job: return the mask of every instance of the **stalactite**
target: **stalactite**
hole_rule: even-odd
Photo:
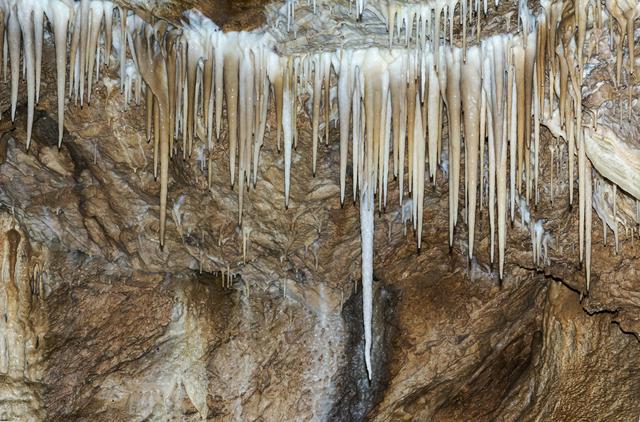
[[[93,82],[93,73],[94,67],[99,68],[96,64],[99,56],[99,45],[98,40],[104,13],[103,3],[101,2],[91,1],[89,7],[89,32],[85,51],[86,55],[86,66],[87,88],[87,100],[90,105]]]
[[[228,135],[229,145],[229,168],[231,185],[235,184],[235,177],[236,155],[238,139],[238,101],[239,69],[239,59],[236,53],[230,49],[225,53],[224,60],[224,88],[227,110]]]
[[[151,140],[152,133],[153,127],[153,111],[154,113],[153,104],[153,93],[151,89],[147,88],[145,94],[145,109],[146,117],[145,121],[146,125],[146,138],[147,142]]]
[[[593,197],[592,188],[592,170],[590,161],[586,159],[585,192],[585,223],[586,227],[585,240],[585,263],[586,285],[586,291],[589,292],[591,276],[591,264],[592,242],[592,201]],[[614,218],[615,220],[615,213]]]
[[[362,254],[362,276],[363,298],[363,313],[365,340],[365,363],[369,380],[372,378],[372,364],[371,360],[372,338],[373,298],[373,258],[374,236],[374,204],[372,188],[366,184],[361,194],[360,209],[361,236]]]
[[[618,254],[619,250],[619,239],[618,230],[617,207],[617,185],[613,184],[613,189],[612,201],[613,207],[613,224],[614,240],[615,254]]]
[[[0,60],[1,64],[0,69],[2,72],[2,81],[6,83],[6,78],[7,60],[5,46],[5,30],[7,14],[1,7],[0,10]],[[2,112],[0,109],[0,120],[2,117]]]
[[[104,58],[105,56],[104,65],[109,68],[113,42],[112,38],[114,29],[113,26],[113,21],[114,11],[116,7],[111,1],[103,1],[104,7]]]
[[[213,125],[213,117],[214,105],[213,107],[214,96],[213,71],[214,67],[213,48],[211,44],[211,37],[206,37],[204,41],[205,43],[202,54],[204,63],[202,76],[203,84],[203,116],[205,120],[207,137],[207,147],[208,151],[211,151],[213,147],[212,143]]]
[[[487,114],[486,109],[486,93],[481,89],[480,100],[480,131],[479,148],[480,152],[479,175],[480,173],[479,180],[480,201],[479,206],[481,210],[483,209],[484,191],[484,177],[485,161],[484,157],[486,133],[486,126],[487,128],[486,118]],[[480,73],[482,73],[482,66],[483,64],[481,59]]]
[[[153,125],[154,129],[153,134],[154,141],[153,146],[154,179],[157,179],[158,175],[159,152],[160,138],[160,112],[159,108],[158,99],[152,95],[151,103],[153,111]],[[151,88],[147,90],[151,93]]]
[[[448,112],[449,134],[449,244],[450,248],[453,244],[453,236],[455,225],[457,224],[458,204],[458,197],[460,178],[461,144],[461,109],[460,86],[460,76],[461,50],[456,48],[448,51],[446,59],[447,78],[446,97],[446,103]]]
[[[119,6],[118,9],[119,13],[120,25],[120,39],[119,37],[120,46],[118,54],[119,54],[120,78],[120,83],[121,91],[124,90],[124,86],[125,70],[126,62],[127,28],[127,23],[128,9],[124,7]]]
[[[324,138],[325,140],[325,144],[328,145],[329,141],[329,135],[330,123],[329,121],[331,108],[330,93],[331,67],[331,62],[329,53],[325,53],[321,55],[322,59],[323,85],[323,106],[324,116],[325,134]]]
[[[578,171],[579,193],[579,256],[580,262],[583,262],[585,241],[585,234],[586,190],[586,154],[584,142],[584,138],[582,134],[583,129],[576,122],[576,131],[575,129],[578,157]],[[581,103],[574,99],[574,107],[577,111],[581,107]]]
[[[414,153],[414,146],[415,130],[413,130],[415,123],[416,109],[418,106],[416,99],[417,90],[414,71],[412,66],[410,65],[408,72],[408,87],[406,92],[407,110],[407,147],[408,155],[407,162],[408,164],[407,173],[409,185],[408,189],[412,194],[414,187],[414,161],[413,157]],[[439,100],[439,91],[436,91],[438,102]]]
[[[516,179],[517,164],[518,128],[518,107],[517,84],[516,68],[513,62],[514,61],[513,48],[512,48],[509,56],[509,65],[508,70],[506,106],[508,115],[507,121],[507,125],[509,149],[509,181],[510,203],[509,209],[511,222],[513,223],[515,216]]]
[[[424,191],[425,169],[425,143],[422,116],[419,106],[415,108],[414,142],[414,153],[413,155],[414,177],[413,202],[414,206],[414,225],[416,227],[417,248],[421,248],[424,206]],[[416,92],[416,102],[419,103],[418,96]]]
[[[186,82],[187,90],[187,100],[184,105],[183,119],[186,119],[186,123],[184,131],[186,133],[187,143],[187,147],[186,151],[188,156],[191,156],[193,148],[193,142],[195,127],[195,120],[197,112],[195,99],[196,93],[196,81],[197,69],[201,53],[195,42],[187,42],[185,46],[187,51],[186,56],[187,78]]]
[[[34,82],[35,86],[35,102],[39,102],[39,96],[41,76],[42,51],[43,45],[44,17],[44,10],[42,6],[38,7],[34,7],[32,15],[34,34],[34,45],[35,59],[34,63],[35,69],[35,78]]]
[[[23,7],[17,7],[17,16],[22,33],[23,45],[23,52],[24,64],[26,68],[27,78],[27,150],[30,145],[33,122],[35,105],[35,56],[34,33],[34,25],[32,15],[35,12],[40,12],[42,11],[34,8],[35,4],[26,3]],[[12,65],[14,59],[12,57]]]
[[[160,135],[159,139],[160,147],[160,220],[160,247],[164,246],[166,226],[166,208],[168,189],[169,151],[170,123],[169,115],[169,96],[166,63],[153,34],[145,35],[142,31],[135,34],[135,49],[136,59],[140,72],[145,80],[149,89],[154,93],[158,105],[160,125],[157,129]]]
[[[56,63],[57,98],[58,124],[58,147],[60,147],[63,138],[64,124],[65,94],[66,63],[67,41],[67,34],[70,21],[73,21],[74,12],[73,3],[67,0],[54,0],[49,2],[49,7],[46,12],[47,16],[51,22],[54,34],[55,45]]]
[[[527,200],[530,200],[531,190],[533,178],[532,176],[531,155],[531,138],[532,128],[531,130],[533,100],[534,100],[533,92],[534,78],[535,57],[536,49],[536,35],[535,28],[531,28],[532,33],[529,33],[525,40],[525,65],[524,69],[525,75],[524,87],[525,103],[525,163],[526,185],[526,194]]]
[[[285,168],[284,175],[285,207],[288,207],[289,199],[292,150],[294,132],[294,119],[296,118],[294,108],[295,104],[294,91],[295,77],[293,60],[289,59],[286,63],[284,72],[282,110],[282,121],[284,140],[284,162]]]
[[[524,172],[525,119],[527,118],[525,106],[525,70],[525,60],[524,49],[521,44],[517,43],[513,47],[513,57],[515,68],[516,91],[517,107],[517,163],[516,184],[518,193],[521,193],[522,181],[522,176]]]
[[[503,275],[504,259],[506,244],[506,173],[507,141],[505,111],[506,98],[505,87],[505,50],[507,47],[508,40],[502,37],[493,37],[493,47],[491,57],[493,61],[493,71],[491,75],[493,88],[492,103],[492,109],[493,138],[495,158],[494,160],[495,174],[495,190],[497,194],[496,198],[499,263],[499,274],[501,279]],[[490,200],[490,207],[493,207],[493,202]]]
[[[340,196],[341,204],[344,204],[347,164],[349,133],[349,125],[351,113],[351,103],[353,95],[353,86],[351,68],[351,62],[352,56],[351,52],[347,50],[342,52],[340,59],[340,70],[338,78],[338,102],[340,125]]]
[[[428,90],[428,107],[429,125],[428,142],[429,160],[430,176],[435,184],[438,156],[439,129],[441,124],[440,119],[440,91],[437,73],[434,65],[429,65]]]
[[[464,136],[466,148],[465,161],[466,161],[465,188],[468,198],[467,210],[468,214],[468,255],[469,259],[473,258],[475,228],[476,200],[478,180],[478,158],[480,141],[479,137],[480,133],[481,79],[481,55],[479,47],[472,47],[466,51],[466,61],[461,68],[461,80],[462,106],[464,118]]]
[[[323,60],[321,59],[321,55],[317,54],[313,61],[314,70],[313,71],[313,82],[312,99],[313,103],[312,108],[312,172],[315,177],[316,171],[317,150],[318,140],[320,107],[322,79],[323,74],[322,67]]]
[[[79,73],[75,80],[78,90],[75,92],[76,96],[76,102],[79,96],[81,107],[84,103],[84,88],[87,64],[87,60],[89,45],[90,6],[91,2],[88,0],[82,0],[80,1],[79,28],[79,47],[76,51],[78,55],[76,64]],[[76,20],[76,27],[74,31],[78,31],[78,23]]]
[[[487,103],[486,107],[488,143],[489,177],[488,179],[489,191],[487,207],[488,205],[490,228],[490,249],[489,253],[491,262],[494,262],[495,223],[495,202],[496,162],[495,145],[496,139],[495,132],[495,128],[502,125],[494,125],[494,109],[496,104],[494,90],[492,86],[494,82],[489,76],[492,75],[493,47],[490,42],[483,45],[483,89],[485,93]]]

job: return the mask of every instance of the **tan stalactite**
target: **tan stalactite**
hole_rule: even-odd
[[[479,205],[480,209],[483,209],[484,201],[484,171],[485,167],[484,162],[484,157],[486,133],[487,122],[486,99],[486,93],[481,89],[480,100],[480,124],[479,133],[480,131],[479,142],[480,159],[479,168],[479,188],[480,198]],[[482,70],[482,62],[480,68]]]
[[[416,228],[417,248],[421,248],[424,206],[424,192],[425,170],[425,141],[421,109],[418,107],[415,108],[414,131],[414,152],[413,156],[414,176],[413,203],[415,220],[414,225]],[[418,95],[416,92],[416,102],[419,102]]]
[[[525,58],[524,49],[521,44],[517,43],[513,46],[513,52],[515,69],[516,91],[517,113],[517,163],[516,184],[518,193],[521,193],[522,181],[522,177],[524,170],[525,121],[527,118],[525,104]]]
[[[353,117],[352,122],[352,184],[353,198],[354,204],[357,198],[358,187],[362,180],[361,176],[363,160],[361,152],[364,146],[363,138],[364,128],[364,124],[362,116],[364,115],[364,105],[362,101],[363,91],[362,93],[363,82],[359,67],[355,67],[354,70],[352,104],[352,113]]]
[[[283,76],[282,71],[278,71],[278,72],[274,78],[273,84],[275,93],[276,115],[276,138],[277,150],[280,151],[280,146],[282,135],[283,114],[282,116],[283,105],[284,79]]]
[[[146,138],[147,142],[151,140],[152,133],[153,127],[153,92],[147,86],[145,94],[145,112],[146,120],[145,118],[146,128]]]
[[[585,264],[586,286],[586,290],[588,293],[590,288],[591,272],[592,237],[592,200],[593,196],[592,189],[592,182],[593,178],[592,173],[592,167],[590,162],[587,158],[586,162],[585,175],[585,224],[586,228],[585,239]],[[615,213],[614,215],[614,221],[616,218]]]
[[[587,16],[590,0],[574,0],[574,4],[575,18],[577,25],[576,39],[577,59],[578,70],[581,75],[583,67],[584,62],[583,58],[585,39],[587,32]]]
[[[484,77],[490,77],[492,83],[491,108],[491,119],[493,128],[491,133],[493,140],[493,152],[495,156],[493,161],[494,167],[495,180],[490,180],[494,185],[492,190],[496,193],[495,204],[497,211],[498,250],[499,256],[499,274],[501,279],[503,275],[504,259],[506,244],[506,168],[507,148],[506,113],[505,66],[505,59],[508,39],[495,37],[492,43],[492,48],[488,50],[488,58],[491,62],[490,68],[484,67],[488,71]],[[489,202],[490,212],[494,207],[494,202],[491,198]]]
[[[193,142],[195,127],[195,123],[197,112],[197,108],[195,99],[196,95],[196,80],[197,72],[200,56],[200,51],[195,47],[185,42],[187,62],[187,100],[183,114],[183,119],[186,119],[186,124],[183,130],[186,132],[187,144],[187,151],[188,156],[191,156],[193,149]]]
[[[4,48],[5,42],[5,37],[6,15],[4,10],[0,9],[0,63],[1,61],[0,71],[2,71],[3,82],[6,82],[6,65],[7,59],[5,56],[5,52]],[[2,116],[2,112],[0,109],[0,119]],[[66,37],[66,30],[65,35]]]
[[[113,21],[115,6],[109,3],[105,3],[104,16],[104,48],[105,48],[104,57],[105,57],[104,64],[108,68],[111,55],[112,49]]]
[[[537,86],[538,99],[539,101],[538,108],[541,114],[543,113],[545,104],[545,76],[547,53],[547,38],[548,30],[547,17],[546,13],[541,13],[537,19],[537,29],[536,64]]]
[[[376,93],[375,99],[375,114],[378,116],[374,125],[374,130],[376,134],[375,145],[376,154],[374,163],[375,173],[377,180],[378,203],[379,211],[382,212],[382,206],[386,203],[385,168],[388,168],[387,164],[388,162],[386,128],[388,97],[388,92],[389,78],[388,71],[385,66],[381,71],[379,83],[379,93]]]
[[[158,175],[158,164],[159,160],[158,156],[159,152],[160,134],[160,114],[158,102],[157,98],[152,95],[153,115],[153,128],[154,126],[153,134],[154,142],[153,147],[154,169],[154,178],[157,179]]]
[[[229,164],[230,180],[232,186],[235,182],[236,157],[238,140],[238,102],[239,68],[239,58],[235,52],[228,52],[224,57],[224,88],[227,110],[228,135],[229,149]]]
[[[260,64],[256,73],[256,88],[258,92],[257,96],[256,111],[256,132],[254,139],[253,172],[253,185],[255,189],[257,181],[259,159],[260,151],[263,145],[266,128],[269,100],[270,84],[268,78],[267,59],[262,52],[260,59]]]
[[[78,55],[77,60],[78,60],[79,76],[75,82],[78,89],[75,91],[76,95],[76,102],[79,96],[81,107],[84,103],[84,87],[86,74],[89,39],[89,28],[90,6],[91,2],[88,0],[81,0],[80,3],[80,16],[79,14],[80,23]],[[76,29],[78,27],[76,21]]]
[[[120,37],[121,45],[119,53],[120,75],[120,85],[121,91],[124,91],[125,77],[126,51],[126,44],[127,37],[126,33],[127,25],[128,9],[124,7],[118,7],[120,22]]]
[[[215,116],[216,140],[219,141],[222,122],[223,98],[225,94],[224,85],[224,60],[225,56],[224,51],[224,45],[220,35],[218,32],[215,45],[214,54],[214,80],[215,102]]]
[[[64,127],[65,91],[66,65],[67,41],[67,35],[69,26],[69,22],[73,20],[74,13],[73,4],[61,0],[58,4],[50,6],[46,13],[51,23],[54,34],[56,61],[57,102],[58,122],[58,147],[60,148],[63,137]],[[0,46],[2,44],[2,35],[0,34]],[[2,28],[0,28],[0,33],[2,33]]]
[[[495,223],[495,194],[496,172],[496,161],[495,144],[496,142],[495,129],[498,125],[494,125],[494,111],[496,103],[493,86],[494,82],[491,77],[494,73],[492,70],[493,60],[493,49],[492,44],[488,43],[483,46],[483,87],[486,97],[486,115],[488,146],[488,151],[489,173],[488,180],[489,190],[487,207],[489,212],[490,232],[490,262],[494,263]]]
[[[405,107],[406,103],[406,82],[403,77],[394,76],[406,69],[406,57],[403,56],[399,61],[396,61],[391,69],[390,91],[392,115],[393,153],[393,175],[398,178],[399,186],[399,204],[402,205],[404,183],[403,179],[404,175],[404,143],[406,135],[406,111]]]
[[[35,102],[35,56],[34,33],[34,26],[32,16],[33,10],[29,4],[26,8],[20,7],[17,10],[17,15],[22,33],[23,45],[23,52],[24,64],[26,68],[27,80],[27,150],[30,145],[34,114]]]
[[[413,129],[415,125],[416,108],[418,107],[416,100],[417,91],[416,86],[415,75],[412,67],[410,65],[408,73],[408,87],[406,93],[407,97],[407,145],[408,155],[407,159],[408,165],[407,171],[408,181],[408,192],[413,192],[414,187],[413,183],[414,179],[413,175],[414,171],[413,163],[415,131]],[[439,102],[439,90],[437,93]]]
[[[157,102],[160,125],[159,130],[160,182],[160,246],[163,247],[165,242],[166,220],[166,209],[168,189],[169,149],[170,126],[169,111],[169,97],[166,61],[152,33],[147,36],[142,31],[134,34],[135,51],[137,62],[140,72],[146,83],[148,88],[153,92]]]
[[[186,160],[188,152],[188,139],[189,131],[187,127],[188,125],[188,94],[189,90],[188,85],[188,61],[187,50],[188,48],[186,39],[181,38],[180,40],[178,74],[177,78],[178,82],[178,89],[176,95],[178,101],[177,108],[177,119],[179,123],[179,129],[181,129],[182,147],[182,158]]]
[[[560,43],[556,50],[556,55],[558,59],[560,72],[560,79],[559,83],[560,89],[559,96],[560,124],[565,126],[568,135],[572,130],[574,124],[573,117],[574,116],[572,107],[567,107],[568,101],[568,77],[569,73],[567,61],[564,53],[564,49]],[[573,204],[573,165],[574,159],[573,155],[574,141],[572,136],[568,136],[566,141],[569,143],[569,152],[568,156],[569,162],[569,203]]]
[[[614,17],[618,25],[618,34],[616,38],[616,85],[621,83],[622,74],[623,44],[627,26],[627,20],[622,9],[619,0],[607,0],[606,5],[610,15]],[[609,23],[611,26],[611,19],[609,19]],[[632,44],[632,40],[630,40],[630,44]]]
[[[89,31],[86,48],[86,57],[87,97],[87,101],[90,105],[93,83],[93,74],[94,66],[97,70],[96,62],[99,51],[98,50],[99,46],[98,41],[104,13],[103,2],[95,2],[91,1],[89,8],[89,16],[88,14],[89,23],[88,27]]]
[[[351,69],[351,53],[343,52],[340,58],[340,71],[338,77],[338,103],[340,127],[340,196],[341,204],[344,204],[346,180],[347,163],[348,153],[349,129],[349,125],[351,114],[351,104],[353,95],[353,91]]]
[[[170,137],[170,142],[169,146],[170,156],[173,156],[175,130],[176,122],[176,109],[177,85],[176,81],[177,63],[177,35],[170,32],[167,36],[167,40],[165,46],[164,53],[166,57],[168,91],[168,102]]]
[[[478,159],[480,140],[481,82],[481,55],[479,47],[472,47],[466,51],[466,60],[461,69],[461,81],[462,105],[464,120],[464,137],[466,148],[465,160],[466,164],[465,183],[468,200],[467,212],[468,232],[468,258],[473,258],[475,227],[476,207],[478,179]]]
[[[512,54],[510,58],[511,62],[509,69],[509,76],[507,82],[508,93],[506,98],[508,115],[508,129],[509,155],[509,179],[510,201],[510,217],[512,224],[515,218],[516,198],[516,182],[518,134],[518,106],[516,69],[513,60],[514,58]]]
[[[428,93],[427,97],[428,121],[428,136],[429,174],[435,185],[436,174],[438,161],[438,150],[440,119],[440,92],[438,76],[433,64],[429,62],[428,69]]]
[[[532,118],[534,73],[536,46],[536,32],[532,31],[526,38],[525,55],[525,113],[525,163],[526,185],[526,194],[527,200],[530,200],[532,182],[531,153],[531,136],[532,130],[531,126]]]
[[[586,155],[583,136],[581,136],[582,128],[576,125],[576,140],[578,147],[578,171],[579,193],[579,258],[581,263],[583,261],[585,236],[584,237],[585,227],[585,212],[586,200],[585,196],[586,192],[585,188],[586,180],[585,181],[586,173]]]
[[[379,84],[381,84],[379,70],[375,63],[372,62],[376,59],[371,55],[371,68],[368,75],[364,79],[365,131],[365,148],[364,163],[363,184],[369,188],[371,193],[375,192],[375,187],[377,158],[379,135],[379,113],[381,89]]]
[[[540,85],[538,83],[537,69],[534,69],[534,78],[535,82],[534,86],[533,103],[533,107],[534,111],[533,115],[534,127],[534,190],[535,204],[538,204],[540,200],[539,191],[539,186],[538,182],[540,165],[539,161],[540,157],[540,102],[538,97],[540,96],[538,89]]]
[[[449,246],[453,246],[453,239],[454,229],[457,223],[458,207],[458,197],[460,178],[461,144],[461,107],[460,84],[460,64],[462,60],[460,49],[452,49],[447,52],[446,61],[447,76],[446,103],[448,112],[449,134],[449,242]]]
[[[210,43],[210,39],[207,37],[205,47],[202,80],[203,86],[202,90],[203,94],[203,116],[205,119],[207,135],[207,147],[208,151],[211,151],[213,147],[212,141],[213,127],[213,112],[214,108],[213,104],[214,94],[213,74],[214,64],[213,49]]]
[[[324,114],[325,134],[324,138],[325,140],[325,144],[328,145],[329,141],[330,119],[331,106],[330,95],[331,67],[331,63],[329,54],[325,53],[322,56],[323,85],[323,108]]]
[[[34,8],[32,14],[34,34],[34,45],[35,59],[34,63],[35,69],[35,102],[39,102],[39,95],[41,76],[42,50],[43,44],[44,18],[44,10],[41,8]]]
[[[284,64],[285,68],[284,72],[282,110],[283,139],[284,143],[284,163],[285,167],[284,178],[284,185],[285,207],[288,208],[289,201],[292,149],[295,133],[295,121],[296,117],[295,108],[295,95],[296,73],[294,68],[295,64],[292,58],[287,58]]]
[[[322,70],[322,65],[323,61],[320,54],[317,54],[312,62],[314,67],[313,72],[312,109],[312,172],[315,177],[316,171],[318,137],[320,109],[321,92],[323,71]]]

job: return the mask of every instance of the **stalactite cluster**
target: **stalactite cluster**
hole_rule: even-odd
[[[198,11],[187,11],[178,27],[164,21],[146,22],[132,12],[104,0],[0,0],[0,41],[5,79],[9,62],[11,119],[15,119],[21,63],[27,86],[27,149],[30,142],[35,105],[38,101],[44,32],[47,21],[54,36],[58,98],[59,138],[62,142],[65,98],[82,105],[91,101],[92,89],[103,67],[117,64],[125,101],[144,99],[148,140],[153,144],[154,176],[160,179],[160,246],[164,245],[170,164],[173,156],[191,157],[197,143],[203,143],[208,161],[221,137],[221,128],[226,124],[231,185],[238,183],[239,200],[238,221],[242,222],[243,192],[256,184],[270,105],[275,104],[275,142],[284,149],[284,203],[288,206],[293,148],[297,143],[297,103],[305,94],[311,98],[312,170],[316,173],[318,141],[329,142],[331,117],[337,115],[339,125],[341,202],[347,194],[347,170],[350,159],[353,200],[361,200],[367,368],[371,377],[371,292],[373,256],[373,207],[387,207],[389,175],[397,179],[400,207],[408,206],[420,249],[424,219],[425,183],[436,183],[437,171],[447,173],[449,192],[449,242],[452,246],[462,203],[468,228],[468,257],[473,259],[477,208],[488,208],[490,235],[489,259],[497,261],[500,279],[504,273],[508,223],[525,204],[539,202],[541,146],[540,125],[546,126],[568,148],[569,172],[561,177],[569,182],[569,200],[573,204],[573,183],[577,157],[580,259],[585,261],[587,290],[590,278],[592,167],[588,146],[605,132],[583,128],[582,83],[584,65],[593,51],[588,36],[604,26],[604,17],[613,17],[620,28],[615,40],[618,58],[617,81],[621,81],[622,45],[626,34],[629,45],[628,74],[633,74],[633,34],[635,6],[611,0],[605,12],[595,0],[542,1],[540,10],[530,11],[522,0],[518,10],[518,32],[481,37],[481,21],[489,14],[487,3],[446,0],[412,3],[389,0],[356,1],[351,27],[374,25],[385,28],[384,42],[290,50],[280,40],[297,34],[296,0],[273,10],[272,26],[251,32],[224,32]],[[544,232],[537,222],[530,222],[535,264],[540,262]],[[310,13],[331,14],[333,10],[314,1]],[[606,174],[638,199],[637,183],[628,186]]]

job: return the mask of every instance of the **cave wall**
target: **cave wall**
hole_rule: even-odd
[[[26,101],[20,96],[16,121],[8,121],[8,99],[0,94],[0,173],[3,336],[0,351],[0,416],[5,419],[88,420],[248,420],[276,420],[294,415],[302,420],[497,420],[634,420],[640,412],[638,374],[640,359],[638,317],[637,236],[621,235],[619,253],[612,253],[597,225],[593,231],[593,277],[587,297],[576,246],[578,210],[568,204],[568,183],[556,181],[555,198],[545,183],[538,206],[529,210],[531,220],[545,219],[545,230],[553,239],[543,263],[532,262],[530,226],[516,218],[509,232],[505,273],[501,281],[488,254],[490,238],[485,211],[479,211],[476,256],[469,261],[465,222],[448,247],[448,174],[441,169],[425,196],[425,231],[420,251],[416,253],[416,235],[410,226],[405,236],[401,208],[395,202],[375,217],[374,379],[367,381],[363,352],[358,205],[348,200],[340,205],[338,129],[330,128],[331,143],[320,145],[317,175],[311,172],[311,124],[308,107],[300,107],[289,207],[284,206],[283,156],[274,145],[276,113],[269,111],[267,141],[262,149],[258,183],[246,191],[243,227],[237,226],[238,185],[229,186],[228,146],[218,143],[206,170],[201,148],[191,159],[174,158],[170,172],[166,245],[159,248],[159,185],[153,176],[152,147],[145,138],[145,105],[124,104],[114,58],[98,83],[89,106],[67,101],[63,143],[58,149],[53,47],[46,41],[41,98],[35,109],[32,142],[27,150]],[[543,127],[541,137],[545,148],[555,143],[554,133]],[[555,163],[542,161],[540,173],[548,175]],[[388,197],[398,197],[397,186],[392,186]],[[4,93],[10,84],[0,81]]]

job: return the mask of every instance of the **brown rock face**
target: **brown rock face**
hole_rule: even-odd
[[[467,261],[466,224],[460,222],[451,249],[448,245],[448,175],[440,168],[435,186],[426,189],[423,247],[417,253],[415,233],[402,223],[402,211],[394,199],[375,219],[373,380],[369,381],[364,365],[358,205],[348,200],[340,206],[338,130],[331,126],[329,144],[320,143],[316,177],[311,172],[311,107],[302,105],[298,114],[298,146],[294,154],[289,208],[284,207],[283,154],[276,148],[276,116],[270,114],[265,145],[261,150],[258,183],[246,190],[242,228],[238,226],[238,183],[230,187],[227,143],[216,144],[209,170],[199,140],[190,159],[174,156],[170,165],[166,244],[159,248],[159,183],[153,177],[153,146],[145,138],[145,106],[126,105],[120,91],[107,89],[118,75],[108,69],[87,107],[68,102],[62,147],[57,149],[56,103],[52,45],[45,46],[43,78],[30,149],[26,150],[26,106],[21,98],[15,123],[10,123],[6,96],[0,95],[0,368],[0,420],[75,420],[98,421],[151,420],[329,420],[352,421],[636,420],[640,414],[640,285],[637,237],[621,235],[617,255],[606,245],[598,222],[593,233],[593,280],[587,297],[576,248],[578,209],[569,206],[567,183],[548,184],[543,176],[540,204],[529,212],[533,221],[543,220],[549,243],[543,264],[532,262],[531,231],[516,218],[509,230],[504,280],[490,264],[487,210],[478,208],[476,258]],[[149,13],[175,21],[183,10],[196,6],[228,30],[258,27],[264,23],[260,0],[241,2],[126,2],[128,7]],[[584,99],[585,107],[604,105],[618,88],[610,80]],[[566,174],[566,156],[558,162],[543,162],[541,174],[549,176],[556,165]],[[544,128],[541,149],[546,155],[556,139]],[[397,184],[391,184],[390,198],[398,198]],[[0,79],[0,91],[9,91],[9,84]]]
[[[181,21],[183,11],[191,9],[197,9],[223,29],[227,31],[249,30],[261,27],[265,22],[264,6],[271,2],[267,0],[183,0],[177,1],[155,0],[118,0],[114,2],[126,8],[132,9],[142,16],[154,17],[177,23]]]

